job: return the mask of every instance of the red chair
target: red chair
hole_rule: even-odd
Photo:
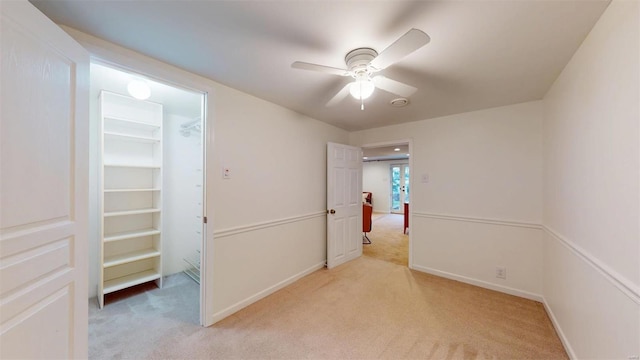
[[[371,241],[366,234],[372,230],[372,205],[368,203],[363,203],[363,244],[371,244]]]
[[[404,227],[403,234],[405,234],[407,233],[407,229],[409,226],[409,205],[408,203],[404,203]]]

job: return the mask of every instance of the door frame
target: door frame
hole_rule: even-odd
[[[415,184],[415,174],[413,161],[414,159],[413,142],[413,138],[407,138],[405,139],[401,139],[389,141],[366,143],[359,145],[362,149],[391,146],[399,144],[408,144],[409,153],[410,155],[408,161],[410,172],[410,184]],[[408,266],[410,269],[414,269],[413,264],[413,231],[409,231],[409,243]],[[413,206],[409,206],[409,212],[408,216],[409,220],[409,225],[413,223],[412,215],[414,211]],[[415,185],[409,195],[409,203],[412,204],[414,203],[413,195],[415,192]]]
[[[207,190],[212,188],[212,177],[207,174],[213,167],[213,158],[208,154],[214,147],[214,118],[211,95],[216,91],[211,85],[198,76],[133,51],[121,47],[71,28],[61,25],[62,29],[68,33],[90,53],[90,62],[99,64],[123,71],[137,74],[167,85],[202,94],[204,98],[203,110],[204,116],[202,133],[203,139],[203,218],[207,220],[204,226],[201,256],[200,306],[200,325],[209,326],[213,324],[214,281],[213,266],[214,253],[213,232],[214,228],[212,219],[213,209],[212,192]]]

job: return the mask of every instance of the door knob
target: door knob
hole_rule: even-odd
[[[327,213],[334,214],[335,214],[336,211],[333,209],[329,209],[331,210],[327,210]]]

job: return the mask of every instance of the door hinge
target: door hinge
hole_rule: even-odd
[[[203,221],[206,225],[207,221],[207,217],[205,215],[203,218]]]

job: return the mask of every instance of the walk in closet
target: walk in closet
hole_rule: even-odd
[[[142,284],[153,282],[160,288],[168,282],[177,286],[199,287],[201,253],[203,241],[203,103],[203,95],[172,87],[145,79],[106,66],[91,64],[93,111],[97,127],[93,143],[95,152],[91,162],[96,168],[96,176],[91,182],[94,201],[96,240],[90,247],[90,295],[93,287],[100,308],[108,304],[108,295]],[[134,98],[129,92],[131,83],[143,81],[148,88],[147,100]]]

